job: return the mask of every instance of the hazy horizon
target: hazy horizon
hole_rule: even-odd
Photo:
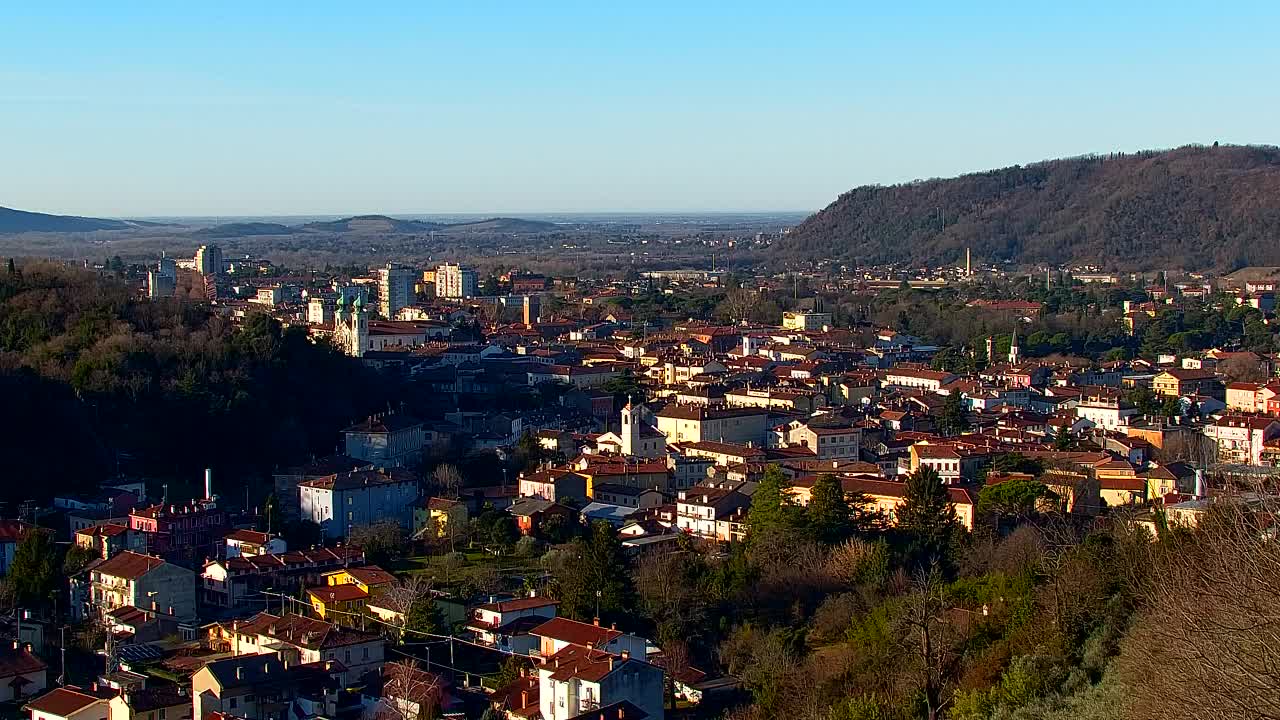
[[[811,212],[857,186],[943,177],[1061,157],[1214,143],[1274,143],[1278,99],[1266,90],[1280,55],[1271,31],[1280,15],[1275,3],[1171,3],[1154,12],[1099,2],[1044,7],[1005,2],[962,7],[934,1],[906,7],[823,2],[734,4],[731,9],[657,1],[634,7],[599,4],[308,4],[304,10],[273,4],[228,3],[211,6],[15,5],[0,28],[0,131],[6,139],[0,205],[30,211],[103,217],[245,217],[387,215],[483,215],[762,212]]]

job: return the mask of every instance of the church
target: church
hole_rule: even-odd
[[[598,452],[612,452],[628,457],[651,458],[663,458],[666,453],[666,437],[647,421],[652,414],[645,405],[630,402],[621,410],[621,432],[608,432],[598,437],[596,443]]]
[[[365,308],[363,296],[358,295],[348,310],[344,294],[339,294],[334,313],[334,330],[332,338],[334,343],[342,352],[355,357],[362,357],[368,345],[369,329],[369,313]]]

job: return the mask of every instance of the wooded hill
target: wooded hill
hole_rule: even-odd
[[[1272,146],[1189,146],[1171,150],[1060,159],[943,179],[935,179],[890,186],[862,186],[846,193],[807,220],[772,248],[777,258],[793,262],[825,257],[860,264],[907,262],[931,265],[963,263],[966,248],[971,248],[975,263],[1003,262],[1101,265],[1116,269],[1234,269],[1249,265],[1280,265],[1280,149]]]

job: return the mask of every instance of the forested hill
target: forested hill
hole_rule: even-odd
[[[858,263],[914,262],[925,264],[963,263],[965,247],[972,248],[974,262],[1061,263],[1101,264],[1116,269],[1233,269],[1247,265],[1280,265],[1280,149],[1270,146],[1186,147],[1173,150],[1061,159],[961,176],[890,186],[865,186],[851,190],[811,217],[773,247],[779,260],[829,258]]]

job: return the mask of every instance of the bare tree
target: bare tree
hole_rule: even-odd
[[[721,310],[732,322],[739,323],[748,320],[759,301],[759,294],[751,289],[737,288],[728,292],[721,304]]]
[[[445,684],[438,675],[419,668],[414,661],[389,662],[384,666],[382,697],[377,705],[376,716],[380,720],[417,720],[434,717],[439,707]]]
[[[436,486],[440,488],[449,498],[456,498],[461,487],[463,479],[459,470],[454,465],[446,463],[442,463],[435,468],[432,474],[432,479]]]
[[[421,574],[407,576],[384,590],[378,599],[378,604],[397,614],[389,622],[395,626],[397,636],[402,636],[416,604],[427,602],[434,602],[432,580]]]
[[[1252,494],[1218,499],[1195,531],[1186,535],[1176,533],[1151,548],[1155,579],[1146,589],[1147,610],[1124,643],[1118,667],[1133,696],[1136,716],[1174,720],[1280,718],[1280,546],[1273,537],[1275,513],[1280,507],[1273,496]]]
[[[968,619],[965,610],[950,610],[945,597],[946,585],[936,566],[928,570],[917,571],[912,581],[913,590],[907,599],[906,611],[902,617],[899,639],[904,655],[917,678],[917,684],[923,696],[928,720],[937,720],[954,698],[954,692],[946,686],[960,657],[955,639],[967,631]]]

